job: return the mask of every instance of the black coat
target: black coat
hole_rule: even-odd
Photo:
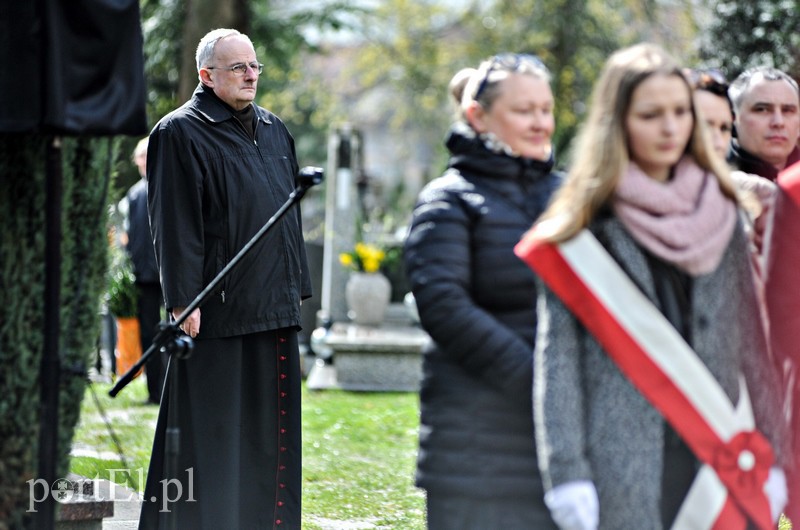
[[[298,206],[291,209],[258,241],[202,307],[201,328],[192,356],[185,360],[171,359],[157,426],[139,528],[157,528],[159,518],[169,517],[161,509],[161,484],[177,479],[184,485],[189,467],[193,470],[194,502],[184,495],[174,508],[179,528],[206,529],[273,528],[279,519],[286,528],[299,528],[301,487],[300,370],[296,327],[300,326],[300,299],[311,295]],[[297,169],[293,140],[283,123],[270,112],[255,106],[252,134],[212,91],[200,85],[189,102],[162,119],[151,133],[148,146],[149,212],[167,308],[186,306],[221,271],[287,200],[294,188]],[[177,477],[164,464],[171,438],[167,430],[173,419],[180,429]]]
[[[147,199],[147,183],[145,179],[141,179],[130,188],[126,195],[128,202],[128,242],[126,248],[130,256],[136,281],[137,283],[159,284],[158,270],[149,223]]]
[[[230,108],[201,84],[186,104],[164,117],[154,128],[149,139],[147,164],[149,209],[156,254],[159,264],[166,308],[186,307],[250,240],[293,192],[298,169],[293,139],[283,123],[269,111],[256,106],[255,140],[251,137]],[[312,295],[302,233],[299,207],[294,207],[270,230],[226,278],[203,306],[200,338],[226,337],[301,325],[300,300]]]
[[[543,490],[536,462],[531,404],[532,358],[536,328],[536,290],[533,272],[513,253],[513,247],[543,211],[551,195],[561,181],[561,175],[553,171],[553,161],[541,162],[490,152],[467,125],[457,123],[448,136],[447,145],[452,155],[447,173],[427,185],[420,194],[405,249],[405,265],[419,311],[421,324],[435,342],[424,358],[424,376],[421,391],[421,426],[417,484],[427,490],[478,497],[514,497],[542,500]]]

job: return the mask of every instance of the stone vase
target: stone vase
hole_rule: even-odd
[[[388,279],[379,272],[372,273],[360,272],[353,272],[349,278],[345,290],[345,296],[348,308],[348,316],[356,325],[377,326],[383,322],[386,310],[389,304],[391,293],[391,285]]]

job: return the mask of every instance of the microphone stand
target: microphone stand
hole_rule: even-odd
[[[180,327],[192,312],[203,304],[227,275],[290,208],[300,201],[311,186],[321,183],[324,177],[324,172],[322,168],[308,166],[301,169],[297,175],[295,188],[286,201],[238,253],[185,309],[173,322],[162,321],[151,345],[138,361],[119,379],[109,392],[110,397],[114,397],[134,379],[135,375],[153,354],[163,349],[170,354],[170,365],[174,359],[188,359],[194,346],[192,339],[181,331]],[[165,467],[169,477],[174,478],[178,476],[178,458],[180,437],[178,401],[178,380],[177,365],[170,371],[170,387],[165,449]],[[177,528],[176,517],[170,515],[170,528]]]

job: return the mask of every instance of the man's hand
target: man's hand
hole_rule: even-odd
[[[181,325],[181,329],[188,335],[193,338],[200,332],[201,312],[199,308],[197,308],[187,317]],[[177,320],[179,316],[183,313],[186,307],[181,307],[172,309],[172,316]]]

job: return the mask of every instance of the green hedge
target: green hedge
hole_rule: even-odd
[[[0,135],[0,327],[0,529],[22,528],[30,526],[28,507],[29,480],[38,478],[39,401],[39,371],[43,345],[43,308],[45,269],[45,164],[48,139],[40,135]],[[62,144],[63,199],[62,214],[60,341],[61,372],[57,477],[66,476],[71,441],[86,383],[86,373],[94,358],[99,330],[99,304],[106,285],[108,242],[106,231],[106,208],[110,164],[116,152],[115,141],[110,139],[64,138]]]

